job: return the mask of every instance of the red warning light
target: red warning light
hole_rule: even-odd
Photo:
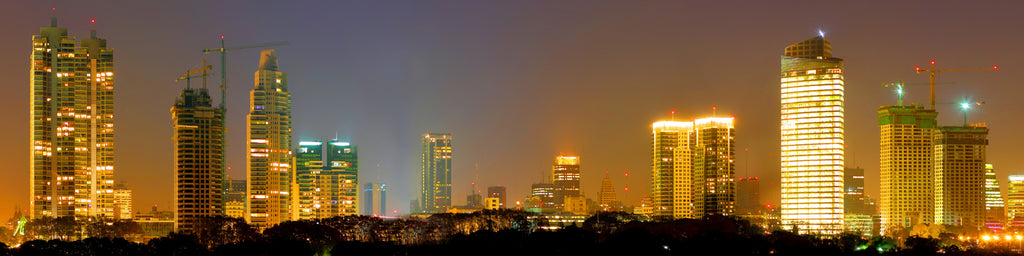
[[[915,66],[915,70],[918,71],[922,70],[921,69],[919,66]]]
[[[95,19],[91,19],[90,22],[94,24],[95,22],[96,24],[96,20]]]
[[[226,38],[222,35],[219,37],[222,39]]]
[[[997,65],[993,65],[993,70],[998,70],[998,66]]]
[[[676,112],[676,110],[671,110],[670,112],[671,114],[675,114]]]
[[[936,65],[936,62],[933,60],[931,60],[930,63],[932,65]]]
[[[712,106],[713,111],[714,110],[717,110],[717,106]]]

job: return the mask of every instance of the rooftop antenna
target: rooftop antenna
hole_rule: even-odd
[[[674,121],[674,116],[676,112],[676,110],[672,110],[670,111],[671,119],[670,117],[671,121]]]
[[[714,118],[716,114],[717,108],[717,106],[712,106],[713,114],[712,112],[712,117]]]

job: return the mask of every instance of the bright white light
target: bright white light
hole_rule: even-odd
[[[818,30],[819,35],[820,37],[824,37],[824,34],[822,30]]]

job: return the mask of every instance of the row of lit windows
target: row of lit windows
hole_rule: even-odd
[[[844,98],[842,95],[834,95],[832,96],[824,96],[810,97],[806,97],[786,98],[782,99],[781,104],[800,103],[814,102],[825,101],[835,101],[840,104],[843,102]]]
[[[840,90],[836,90],[826,91],[818,90],[816,91],[807,91],[787,93],[783,93],[781,98],[785,99],[806,98],[811,97],[819,97],[842,96],[843,94]]]

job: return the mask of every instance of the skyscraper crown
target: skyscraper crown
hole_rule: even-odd
[[[784,56],[803,58],[832,58],[832,51],[830,41],[822,36],[818,36],[787,46],[785,49]]]
[[[276,54],[275,50],[271,49],[262,50],[258,69],[261,70],[278,71],[278,63],[276,58]]]

